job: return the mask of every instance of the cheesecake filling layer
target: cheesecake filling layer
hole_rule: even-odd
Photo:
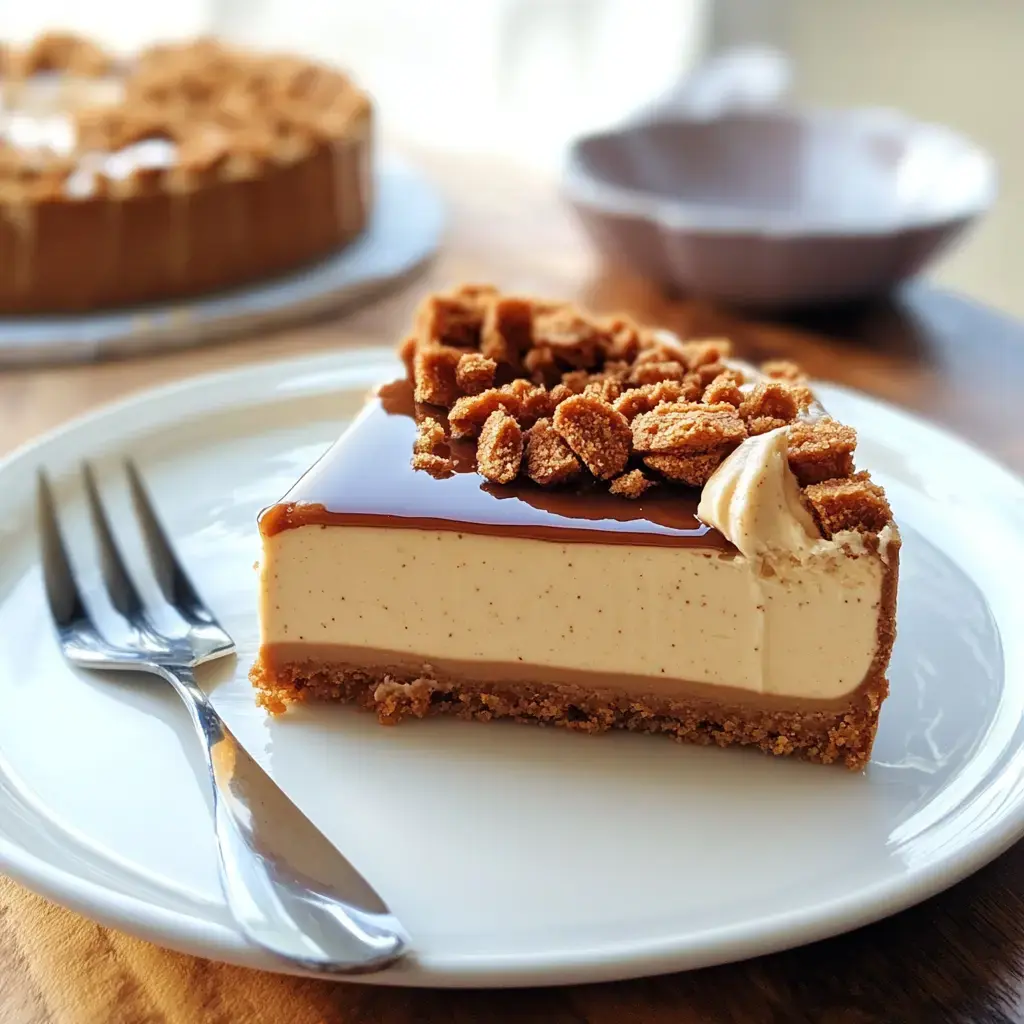
[[[878,646],[878,626],[886,565],[879,555],[864,550],[855,558],[842,543],[827,543],[804,559],[754,560],[733,549],[553,541],[461,531],[454,528],[432,530],[397,526],[305,525],[264,536],[261,624],[264,655],[276,662],[274,651],[314,654],[329,647],[366,656],[366,667],[380,667],[381,651],[405,663],[458,663],[465,670],[477,665],[483,681],[500,665],[502,678],[515,678],[517,666],[550,670],[552,683],[569,669],[617,679],[620,691],[665,695],[691,693],[693,683],[795,699],[832,700],[854,693],[868,675]]]

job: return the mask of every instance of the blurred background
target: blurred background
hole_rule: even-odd
[[[1000,168],[1000,197],[994,211],[937,265],[932,275],[940,283],[1020,316],[1024,309],[1018,239],[1024,235],[1024,139],[1019,82],[1024,3],[1013,0],[615,0],[197,0],[155,5],[114,0],[36,0],[0,0],[0,34],[15,41],[55,24],[87,32],[124,51],[151,40],[211,32],[239,42],[300,51],[344,66],[378,99],[384,135],[418,147],[484,151],[544,171],[555,171],[567,139],[581,131],[617,120],[671,86],[710,54],[736,43],[767,43],[783,50],[793,62],[795,99],[813,104],[898,106],[915,117],[947,123],[989,150]]]

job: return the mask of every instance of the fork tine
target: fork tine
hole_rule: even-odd
[[[187,619],[207,623],[214,623],[213,615],[206,607],[180,562],[156,513],[140,474],[133,460],[126,458],[124,465],[135,509],[159,587],[168,603]]]
[[[52,616],[58,627],[66,627],[75,622],[91,622],[91,617],[84,602],[75,577],[60,529],[51,486],[44,470],[39,470],[37,480],[37,519],[42,555],[42,564],[45,589]]]
[[[134,583],[129,575],[113,535],[109,520],[101,500],[93,471],[89,463],[84,461],[82,469],[90,511],[99,550],[102,575],[111,601],[116,610],[130,622],[136,623],[144,617],[144,604]]]

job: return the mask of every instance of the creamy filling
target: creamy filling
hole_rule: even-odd
[[[804,562],[784,558],[769,566],[737,552],[690,547],[662,547],[569,543],[443,530],[313,525],[288,529],[264,538],[261,623],[263,645],[324,645],[392,652],[411,659],[517,664],[618,675],[628,687],[650,694],[686,693],[683,682],[729,687],[757,694],[826,700],[850,694],[865,680],[875,654],[885,564],[869,551],[852,558],[841,544],[830,544]]]
[[[802,502],[798,483],[788,464],[788,428],[784,427],[748,438],[720,465],[703,488],[698,509],[699,519],[717,529],[750,559],[793,558],[803,560],[824,552],[832,545],[821,537],[812,517]]]

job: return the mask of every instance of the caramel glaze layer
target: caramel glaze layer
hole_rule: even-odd
[[[444,480],[411,468],[411,457],[418,416],[426,414],[443,421],[443,410],[414,404],[410,382],[402,380],[381,387],[349,429],[280,501],[260,514],[260,530],[264,537],[303,525],[353,525],[480,533],[568,543],[590,543],[699,548],[731,552],[735,550],[725,537],[696,518],[699,491],[668,485],[656,488],[636,501],[614,496],[595,484],[583,489],[543,489],[527,481],[506,485],[489,484],[476,473],[473,443],[452,442],[450,455],[456,462],[456,473]]]
[[[842,711],[863,694],[878,689],[881,676],[874,669],[848,693],[836,698],[786,696],[662,676],[634,675],[578,670],[519,662],[475,661],[419,656],[397,652],[348,645],[297,643],[264,644],[259,651],[262,669],[271,680],[284,669],[299,666],[309,675],[324,667],[357,670],[408,683],[426,674],[477,686],[504,685],[527,691],[532,687],[573,686],[582,688],[596,697],[646,697],[719,702],[738,709],[747,708],[776,711]]]

